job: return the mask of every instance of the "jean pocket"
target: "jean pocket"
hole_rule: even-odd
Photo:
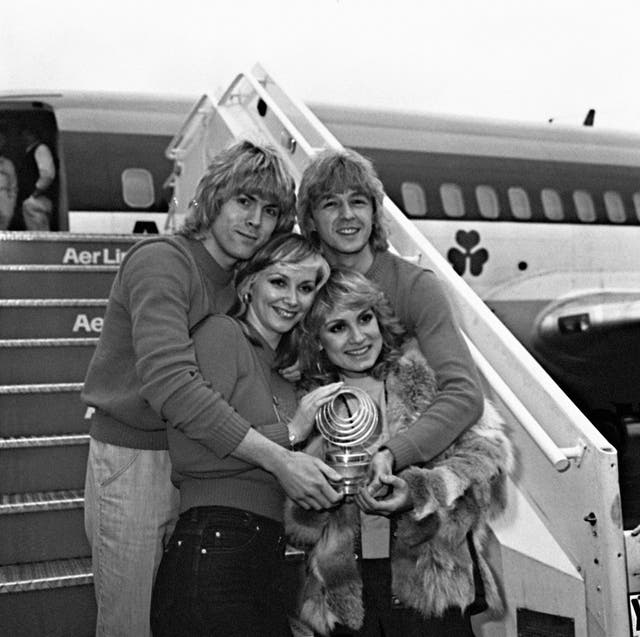
[[[91,448],[90,458],[93,462],[96,470],[98,487],[104,488],[112,483],[125,473],[134,463],[140,454],[140,450],[112,445],[91,440],[92,450]]]
[[[255,543],[260,532],[259,524],[255,523],[249,523],[233,524],[222,520],[209,526],[202,531],[201,547],[207,552],[218,553],[227,553],[243,551]]]

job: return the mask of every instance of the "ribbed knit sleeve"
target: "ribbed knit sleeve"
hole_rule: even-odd
[[[223,455],[230,452],[246,434],[250,424],[240,417],[224,399],[218,389],[205,381],[197,364],[193,344],[188,327],[194,298],[204,293],[200,281],[193,276],[193,264],[186,255],[168,244],[158,243],[151,249],[141,249],[132,254],[121,274],[123,294],[131,320],[132,343],[135,351],[136,371],[141,384],[140,394],[169,425],[177,428],[190,438]]]
[[[451,444],[455,439],[481,416],[483,408],[483,399],[478,373],[458,326],[445,290],[435,274],[431,271],[420,268],[388,252],[376,253],[374,262],[366,276],[377,283],[385,293],[400,320],[411,335],[417,338],[420,348],[436,376],[438,391],[436,399],[411,429],[392,438],[385,445],[393,453],[395,460],[395,470],[400,470],[410,465],[427,461],[436,456]]]

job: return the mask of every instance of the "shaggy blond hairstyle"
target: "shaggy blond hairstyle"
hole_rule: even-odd
[[[371,371],[371,375],[378,379],[384,378],[391,367],[401,355],[401,347],[407,337],[406,331],[397,318],[384,294],[377,285],[356,271],[337,268],[332,270],[329,279],[316,296],[313,305],[302,323],[302,337],[300,341],[300,362],[304,386],[313,386],[338,380],[340,370],[329,359],[325,350],[319,348],[321,330],[329,314],[336,310],[349,310],[358,311],[371,309],[377,319],[383,343],[381,352]]]
[[[274,233],[292,231],[295,221],[295,183],[278,152],[270,146],[260,146],[248,140],[244,140],[231,146],[217,155],[209,165],[197,188],[184,224],[177,233],[190,238],[203,239],[219,214],[223,204],[236,195],[241,193],[258,197],[274,203],[279,208],[279,215]]]
[[[243,323],[248,307],[246,295],[249,291],[251,280],[257,274],[275,264],[297,264],[309,259],[316,259],[318,263],[315,282],[316,286],[323,286],[329,275],[329,266],[317,247],[313,246],[310,242],[299,234],[293,233],[281,233],[275,235],[248,260],[240,262],[236,270],[235,281],[237,299],[229,314],[240,319]],[[294,363],[297,359],[300,337],[300,327],[296,326],[293,330],[282,336],[277,349],[276,365],[285,367]]]
[[[362,193],[370,199],[373,209],[372,231],[369,242],[374,251],[382,251],[388,249],[388,235],[383,216],[383,206],[384,192],[382,184],[370,160],[351,149],[325,150],[315,157],[303,172],[298,192],[298,220],[302,234],[318,246],[322,244],[313,219],[313,212],[322,198],[332,193],[341,193],[351,190]]]

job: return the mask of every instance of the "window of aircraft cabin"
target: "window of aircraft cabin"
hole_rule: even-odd
[[[498,218],[500,211],[498,197],[493,187],[485,185],[478,185],[475,190],[476,199],[481,216],[485,218],[492,219]]]
[[[608,219],[615,223],[622,223],[626,221],[626,214],[621,196],[617,191],[606,191],[604,194],[604,199],[605,207]]]
[[[520,187],[510,187],[507,192],[512,215],[517,219],[530,219],[532,214],[531,211],[531,207],[527,191]]]
[[[633,200],[635,211],[636,217],[639,221],[640,219],[640,193],[638,192],[633,194]]]
[[[414,182],[403,182],[401,185],[401,194],[404,207],[408,215],[415,217],[425,217],[427,213],[427,207],[425,193],[421,185]]]
[[[544,212],[546,218],[552,221],[558,221],[562,220],[564,216],[562,202],[560,196],[556,190],[552,189],[543,189],[541,192],[541,199]]]
[[[582,222],[594,222],[596,219],[596,213],[593,198],[589,192],[582,190],[577,190],[573,192],[573,199],[578,219]]]
[[[443,183],[440,187],[440,192],[442,204],[446,215],[450,217],[463,217],[465,213],[464,208],[464,203],[462,191],[459,185],[451,183]]]
[[[155,199],[154,187],[152,174],[148,170],[140,168],[128,168],[121,173],[123,198],[127,205],[133,208],[148,208],[154,203]]]

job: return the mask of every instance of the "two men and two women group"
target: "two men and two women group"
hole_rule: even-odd
[[[217,155],[200,181],[186,223],[177,234],[143,240],[129,250],[114,280],[98,345],[87,374],[82,398],[94,408],[85,493],[85,525],[91,545],[98,616],[96,636],[286,637],[300,634],[366,636],[473,635],[471,617],[477,612],[500,609],[499,589],[484,554],[487,521],[505,507],[505,478],[512,465],[512,450],[499,414],[482,394],[479,378],[444,289],[435,274],[390,252],[383,217],[383,187],[370,161],[351,150],[323,151],[306,168],[298,190],[276,150],[243,140]],[[377,414],[375,430],[363,445],[368,462],[367,476],[355,493],[345,494],[342,475],[326,459],[327,441],[317,433],[316,414],[328,405],[350,411],[354,397],[367,394]],[[283,558],[288,544],[304,551],[305,563],[294,582]]]

